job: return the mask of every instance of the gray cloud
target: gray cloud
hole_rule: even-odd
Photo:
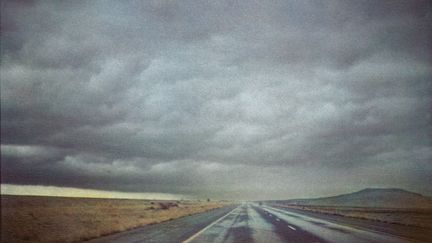
[[[432,149],[430,137],[431,131],[432,77],[431,60],[432,9],[429,1],[330,1],[326,2],[304,1],[241,2],[220,1],[213,3],[204,1],[56,2],[43,1],[23,2],[4,1],[2,5],[1,28],[1,135],[2,183],[49,185],[141,192],[160,192],[219,197],[246,198],[282,198],[331,194],[372,186],[400,187],[431,195],[430,184]]]

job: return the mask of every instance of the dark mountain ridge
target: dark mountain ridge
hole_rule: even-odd
[[[362,207],[372,207],[395,208],[432,208],[432,198],[424,196],[420,194],[396,188],[367,188],[360,191],[335,196],[318,198],[308,199],[297,199],[278,201],[286,204],[301,205],[330,206]]]

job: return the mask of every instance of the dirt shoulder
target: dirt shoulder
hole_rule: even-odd
[[[145,200],[111,199],[72,198],[50,197],[18,196],[1,195],[1,242],[75,242],[98,237],[146,225],[153,224],[214,209],[226,205],[226,203],[216,202],[184,201],[167,201]]]

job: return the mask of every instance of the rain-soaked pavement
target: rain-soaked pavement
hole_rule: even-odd
[[[402,239],[387,235],[383,235],[373,232],[351,228],[351,227],[341,225],[289,211],[265,206],[261,206],[250,204],[243,204],[234,210],[227,216],[202,232],[192,237],[188,242],[289,242],[388,242],[404,242]]]
[[[351,227],[343,224],[331,222],[324,219],[310,216],[294,210],[277,208],[250,203],[245,203],[241,205],[214,210],[204,213],[190,216],[155,225],[146,226],[133,230],[93,240],[92,242],[183,242],[187,243],[208,242],[263,242],[267,243],[276,242],[323,242],[410,242],[401,238],[387,234]]]

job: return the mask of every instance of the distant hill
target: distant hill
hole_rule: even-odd
[[[372,188],[368,188],[360,191],[348,194],[344,194],[336,196],[310,199],[298,199],[279,201],[280,202],[288,204],[303,205],[337,206],[360,207],[374,207],[397,208],[432,208],[432,198],[416,193],[407,191],[402,189]]]

